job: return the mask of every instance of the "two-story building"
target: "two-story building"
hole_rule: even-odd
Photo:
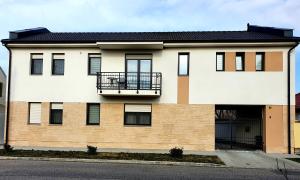
[[[182,147],[186,150],[203,151],[213,151],[217,149],[261,149],[267,152],[277,152],[288,153],[294,151],[293,128],[295,117],[295,96],[295,49],[300,38],[293,36],[293,30],[287,29],[249,25],[245,31],[203,31],[181,32],[108,32],[64,33],[52,32],[45,28],[28,29],[10,32],[10,37],[1,41],[9,52],[9,69],[7,118],[6,127],[6,143],[18,148],[84,148],[88,145],[97,146],[101,149],[136,150],[168,150],[173,147]]]

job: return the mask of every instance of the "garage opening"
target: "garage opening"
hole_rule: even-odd
[[[216,149],[226,149],[249,150],[262,150],[263,146],[262,129],[263,110],[263,106],[229,105],[215,105],[215,141]]]

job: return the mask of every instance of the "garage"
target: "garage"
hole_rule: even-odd
[[[248,150],[261,150],[263,147],[262,128],[263,110],[263,106],[257,106],[235,105],[215,105],[215,145],[216,149],[225,149]]]

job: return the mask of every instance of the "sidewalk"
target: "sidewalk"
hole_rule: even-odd
[[[134,164],[146,164],[153,165],[157,164],[162,165],[192,166],[201,167],[223,167],[244,168],[267,169],[284,169],[284,168],[292,170],[300,170],[300,163],[285,159],[287,158],[300,158],[300,155],[278,154],[267,154],[261,151],[241,151],[227,150],[229,151],[221,150],[217,150],[213,152],[198,152],[193,154],[202,155],[215,155],[219,157],[226,165],[222,165],[210,163],[203,163],[181,162],[159,161],[153,161],[131,160],[117,160],[95,159],[57,158],[32,157],[16,157],[0,156],[0,160],[28,160],[47,161],[70,162],[98,163],[111,163]]]

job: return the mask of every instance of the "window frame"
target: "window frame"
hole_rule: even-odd
[[[101,72],[102,62],[102,60],[101,53],[88,53],[88,75],[93,76],[97,75],[97,72],[96,74],[92,74],[91,71],[90,64],[91,66],[91,58],[94,58],[89,56],[93,55],[99,55],[100,57],[99,56],[100,60],[100,71],[98,72]]]
[[[0,82],[0,98],[4,97],[3,96],[3,82]]]
[[[216,70],[217,72],[221,72],[225,71],[225,52],[216,52]],[[222,63],[222,70],[218,70],[218,64],[217,57],[218,55],[222,55],[223,56]]]
[[[147,126],[151,127],[152,125],[152,104],[136,104],[130,103],[126,103],[124,104],[124,108],[123,113],[124,111],[124,116],[123,120],[124,126],[139,126],[137,127],[141,126],[143,127]],[[149,114],[150,116],[150,120],[149,124],[127,124],[126,121],[126,113],[134,113],[139,115],[145,113]],[[151,112],[126,112],[125,109],[126,105],[150,105],[151,107]]]
[[[65,58],[63,59],[55,59],[54,56],[57,55],[66,55],[63,53],[52,53],[52,59],[51,70],[51,74],[55,76],[63,76],[65,71]],[[54,65],[55,63],[53,62],[57,60],[62,60],[63,62],[63,73],[61,74],[54,73]]]
[[[265,71],[265,53],[263,52],[256,52],[255,57],[255,70],[258,71]],[[260,70],[257,69],[256,62],[257,62],[256,55],[260,55],[258,54],[262,55],[262,69]]]
[[[63,125],[63,113],[64,115],[63,110],[64,108],[61,109],[62,113],[61,118],[62,116],[61,121],[61,123],[52,123],[52,108],[52,104],[63,104],[61,105],[65,104],[61,102],[51,102],[50,104],[49,119],[49,124],[52,125]],[[57,110],[58,109],[53,109],[53,110]]]
[[[34,60],[33,56],[36,55],[42,55],[43,57],[43,53],[31,53],[30,56],[30,75],[43,75],[43,58],[41,59],[39,59],[35,58]],[[33,73],[33,63],[34,65],[33,61],[35,60],[39,60],[42,61],[41,73]]]
[[[189,76],[189,72],[190,62],[190,53],[188,52],[179,52],[178,55],[178,76]],[[180,74],[180,56],[182,55],[187,55],[188,56],[187,61],[187,73],[185,74]]]
[[[42,102],[28,102],[28,119],[27,124],[30,125],[40,125],[42,122]],[[30,119],[31,109],[31,104],[40,104],[41,106],[41,112],[40,123],[31,123]]]
[[[235,59],[235,71],[237,71],[241,72],[245,71],[245,53],[243,52],[236,52]],[[242,58],[242,70],[237,70],[237,58],[236,60],[237,56],[241,56]]]
[[[100,121],[101,117],[100,118],[101,110],[101,104],[99,103],[87,103],[86,106],[86,125],[100,125]],[[92,105],[98,105],[99,107],[99,122],[97,123],[89,123],[89,106]]]

